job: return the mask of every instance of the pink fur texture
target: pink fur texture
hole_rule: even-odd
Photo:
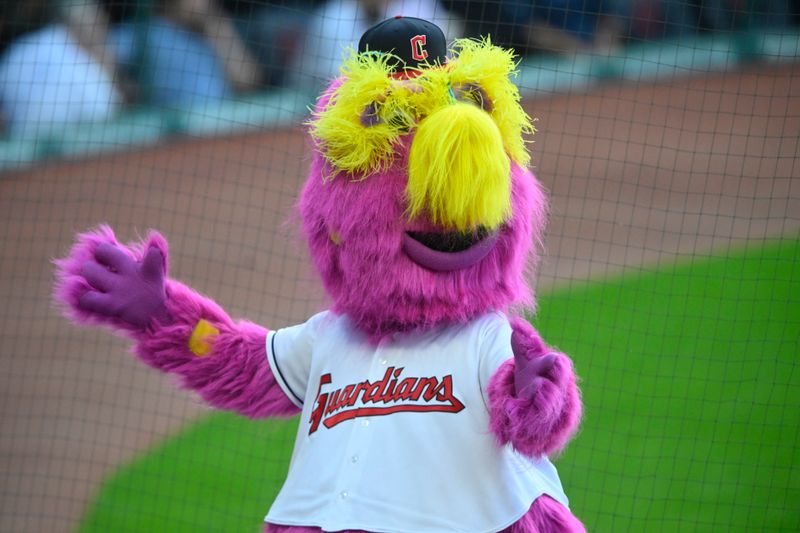
[[[169,281],[167,288],[168,292],[167,309],[174,322],[165,326],[155,326],[151,332],[140,335],[134,350],[137,356],[151,366],[180,375],[184,386],[197,392],[209,404],[220,409],[233,411],[252,418],[295,415],[300,411],[281,390],[269,367],[266,356],[266,329],[248,322],[233,323],[215,303],[177,282]],[[195,356],[188,348],[188,341],[195,324],[202,318],[209,321],[221,331],[214,341],[212,352],[203,357]]]
[[[528,512],[511,526],[500,533],[585,533],[585,528],[579,520],[563,506],[548,496],[540,496],[532,505]],[[313,527],[282,526],[265,524],[262,533],[322,533],[321,528]],[[361,530],[345,530],[338,533],[368,533]]]
[[[503,364],[490,381],[488,389],[491,417],[491,429],[502,446],[510,442],[521,453],[531,456],[549,455],[562,449],[576,431],[581,417],[582,408],[571,360],[563,354],[558,354],[548,378],[533,398],[529,400],[518,398],[515,391],[514,370],[514,361],[510,360]],[[511,327],[519,337],[521,346],[528,358],[539,357],[552,352],[545,345],[537,333],[528,322],[520,318],[513,318]]]
[[[513,304],[532,305],[532,295],[525,281],[526,262],[536,263],[538,255],[530,246],[540,241],[546,219],[546,198],[534,175],[518,166],[512,166],[512,219],[502,226],[495,247],[482,261],[465,269],[449,272],[435,272],[417,265],[402,251],[402,237],[406,230],[426,221],[406,221],[405,216],[406,158],[411,140],[410,136],[398,150],[395,165],[383,172],[356,182],[344,174],[327,181],[322,178],[329,172],[321,155],[316,155],[299,204],[304,230],[313,259],[337,313],[348,314],[360,328],[377,340],[388,334],[448,322],[465,322],[489,310],[502,310]]]
[[[501,533],[585,533],[586,529],[578,519],[563,506],[551,498],[545,495],[540,497],[535,501],[526,515]]]
[[[161,323],[155,321],[144,330],[134,328],[124,322],[94,314],[82,309],[79,303],[80,297],[91,288],[80,273],[82,264],[93,259],[95,249],[101,243],[106,242],[117,246],[139,261],[150,246],[159,247],[166,261],[168,248],[166,241],[159,233],[152,232],[145,241],[127,246],[120,244],[109,226],[101,226],[96,230],[77,235],[76,243],[67,257],[56,261],[56,280],[54,297],[69,318],[79,324],[104,325],[135,340],[134,353],[151,367],[180,375],[184,385],[198,392],[209,404],[254,418],[270,416],[291,416],[299,411],[282,392],[270,370],[266,358],[266,329],[247,322],[235,324],[216,303],[174,280],[167,280],[166,288],[167,296],[166,305],[168,318]],[[195,356],[188,348],[188,340],[194,327],[201,318],[210,322],[221,332],[213,344],[212,352],[204,357]]]

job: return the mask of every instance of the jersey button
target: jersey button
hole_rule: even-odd
[[[353,455],[351,458],[351,462],[353,463],[357,463],[359,460],[359,459],[358,455]]]
[[[369,423],[369,419],[363,419],[361,423],[362,426],[364,427],[368,427],[370,422]]]
[[[380,364],[384,366],[386,366],[388,364],[388,360],[385,358],[380,358],[379,361]]]
[[[348,495],[348,492],[346,491],[342,491],[340,494],[340,498],[343,499],[347,499]]]

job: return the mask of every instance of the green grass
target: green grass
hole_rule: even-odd
[[[800,240],[787,240],[729,255],[694,259],[689,263],[640,272],[607,281],[573,285],[541,296],[537,326],[548,340],[572,355],[581,378],[586,414],[581,433],[557,462],[573,511],[584,520],[590,531],[800,531],[800,364]],[[86,514],[80,531],[256,531],[286,472],[296,422],[251,422],[229,415],[217,414],[207,417],[116,472],[106,481]]]
[[[84,532],[170,532],[257,532],[272,500],[277,495],[287,471],[298,420],[255,422],[229,414],[215,413],[202,419],[117,471],[104,484],[91,505],[79,529]]]
[[[585,520],[591,531],[800,531],[800,366],[797,361],[800,348],[800,240],[776,243],[731,256],[696,259],[690,264],[632,275],[614,281],[571,287],[542,297],[538,326],[549,339],[557,339],[559,347],[572,354],[581,377],[586,414],[581,433],[557,464],[575,512]]]

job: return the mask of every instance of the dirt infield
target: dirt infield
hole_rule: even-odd
[[[4,531],[68,531],[76,522],[101,479],[123,461],[172,432],[204,409],[191,395],[175,391],[169,380],[124,356],[127,342],[98,332],[73,328],[49,306],[52,272],[49,259],[66,252],[74,233],[106,220],[126,239],[157,226],[172,242],[172,275],[213,296],[230,312],[276,328],[303,319],[322,305],[322,295],[291,224],[285,224],[304,176],[307,154],[301,131],[269,131],[214,140],[180,139],[160,147],[88,160],[52,164],[0,177],[0,213],[3,241],[0,269],[2,369],[0,376],[0,528]],[[537,98],[526,103],[540,130],[533,147],[536,172],[552,193],[552,221],[538,287],[598,277],[667,260],[687,258],[748,240],[798,233],[800,221],[800,66],[791,66],[676,80],[670,83],[608,86],[588,94]]]

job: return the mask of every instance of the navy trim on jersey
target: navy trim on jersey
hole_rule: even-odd
[[[294,392],[288,382],[285,378],[280,368],[277,358],[275,350],[275,338],[278,332],[274,332],[271,339],[271,344],[272,360],[274,363],[275,368],[278,372],[279,377],[286,387],[286,388],[292,395],[300,405],[303,405],[303,399]]]

